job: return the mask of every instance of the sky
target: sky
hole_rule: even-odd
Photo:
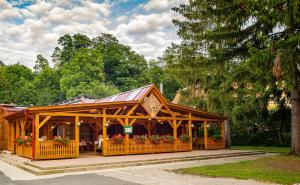
[[[104,33],[109,33],[114,35],[123,44],[128,45],[139,54],[144,55],[147,60],[154,59],[162,55],[164,50],[172,43],[180,43],[180,38],[176,35],[177,28],[172,24],[172,19],[181,18],[178,14],[172,11],[171,8],[185,2],[187,0],[47,0],[43,1],[37,0],[0,0],[0,58],[6,65],[13,64],[18,62],[32,68],[36,60],[37,54],[41,54],[51,62],[51,56],[56,45],[59,37],[65,34],[73,34],[78,33],[85,34],[92,38]]]

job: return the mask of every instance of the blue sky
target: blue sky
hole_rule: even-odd
[[[0,0],[0,59],[6,64],[11,64],[19,62],[30,67],[33,66],[37,54],[41,54],[50,60],[51,55],[59,37],[65,34],[70,34],[81,33],[89,36],[94,37],[102,33],[110,33],[116,36],[121,43],[128,45],[138,53],[144,55],[146,59],[154,59],[162,55],[165,48],[173,42],[177,43],[181,41],[176,34],[176,28],[172,23],[172,19],[181,17],[170,9],[187,0],[93,0],[48,0],[44,1],[38,0]]]

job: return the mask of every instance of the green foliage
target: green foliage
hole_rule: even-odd
[[[102,35],[93,39],[94,45],[97,51],[99,51],[103,56],[104,66],[106,81],[107,82],[111,83],[117,87],[120,91],[125,91],[149,84],[151,80],[148,74],[148,70],[147,63],[143,56],[139,55],[133,51],[129,48],[131,47],[120,44],[117,39],[113,36],[109,34],[102,34]]]
[[[177,79],[183,86],[189,89],[183,99],[188,100],[180,103],[192,105],[205,110],[221,113],[231,118],[234,141],[242,142],[246,144],[256,143],[287,145],[289,138],[285,133],[289,132],[290,120],[286,115],[290,112],[288,105],[292,86],[299,90],[299,68],[296,66],[300,64],[299,53],[299,1],[277,1],[271,2],[249,1],[196,1],[192,0],[188,4],[173,8],[186,19],[174,20],[174,24],[179,28],[178,34],[184,41],[179,45],[172,45],[165,52],[163,58],[170,70],[175,74]],[[277,103],[280,107],[272,112],[266,108],[271,100]],[[275,57],[280,59],[278,74],[274,76]],[[195,88],[200,88],[203,92],[200,96],[192,97]],[[278,115],[283,115],[286,119],[279,119]],[[246,140],[241,138],[251,138]]]
[[[14,103],[18,105],[50,105],[80,95],[85,95],[95,98],[102,98],[123,91],[134,89],[155,82],[158,86],[160,82],[165,84],[164,88],[166,96],[171,100],[180,86],[176,83],[170,75],[166,73],[162,66],[154,65],[149,66],[143,56],[137,54],[129,47],[120,43],[115,37],[109,34],[102,34],[99,36],[91,39],[85,35],[79,34],[71,35],[67,34],[59,38],[58,45],[54,50],[52,56],[52,60],[55,66],[51,68],[47,59],[41,55],[37,55],[37,58],[33,70],[19,64],[5,66],[2,62],[0,66],[0,103]]]

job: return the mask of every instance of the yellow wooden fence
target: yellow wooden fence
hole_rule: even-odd
[[[159,143],[155,144],[147,140],[143,143],[138,143],[132,139],[129,139],[128,151],[126,148],[126,144],[124,140],[122,144],[117,144],[110,140],[107,141],[107,151],[106,155],[116,155],[133,154],[154,153],[172,152],[181,151],[188,151],[192,150],[192,146],[190,142],[182,142],[178,139],[176,140],[172,143],[168,143],[161,141]]]
[[[54,141],[43,141],[39,142],[39,147],[37,151],[36,159],[55,159],[70,158],[74,158],[78,157],[78,154],[76,146],[76,141],[74,140],[70,140],[70,141],[68,144],[64,145],[65,144],[60,144]]]
[[[28,158],[32,158],[32,145],[22,144],[16,144],[16,153],[19,157],[20,156]]]

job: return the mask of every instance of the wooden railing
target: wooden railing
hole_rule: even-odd
[[[219,140],[215,140],[214,138],[208,137],[207,140],[207,145],[206,149],[223,149],[224,147],[224,139],[222,138]]]
[[[107,151],[106,155],[116,155],[133,154],[154,153],[172,152],[181,151],[188,151],[192,150],[192,148],[190,142],[181,142],[180,140],[176,140],[172,143],[168,143],[161,141],[157,144],[152,143],[148,140],[147,140],[143,143],[138,143],[130,138],[128,146],[127,150],[126,147],[125,139],[122,144],[117,144],[110,140],[107,141]]]
[[[224,143],[224,139],[222,138],[219,140],[215,140],[214,138],[210,137],[208,137],[207,140],[207,145],[205,149],[211,150],[216,149],[224,149],[225,147]],[[196,148],[199,149],[204,149],[205,143],[205,141],[203,137],[199,137],[201,138],[197,138],[196,143]]]
[[[23,157],[30,158],[32,158],[32,145],[30,144],[26,145],[28,144],[16,144],[16,155]]]
[[[55,159],[70,158],[74,158],[78,157],[78,153],[76,147],[76,142],[73,140],[71,140],[68,144],[64,145],[65,144],[58,144],[57,142],[53,141],[43,141],[39,142],[39,146],[37,152],[36,159]]]

